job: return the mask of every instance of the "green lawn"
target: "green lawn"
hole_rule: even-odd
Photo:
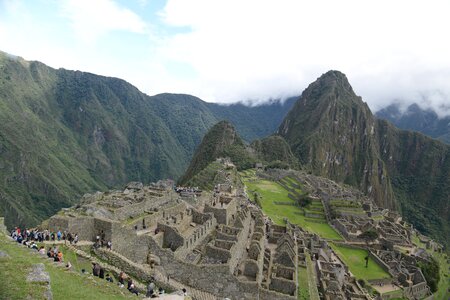
[[[63,251],[65,257],[65,261],[70,260],[73,265],[73,271],[68,271],[55,265],[53,262],[38,255],[33,255],[30,250],[11,241],[2,234],[0,234],[0,250],[8,254],[11,258],[0,258],[0,272],[2,279],[0,286],[0,299],[27,299],[29,294],[31,299],[43,299],[44,287],[38,284],[34,284],[26,282],[26,278],[32,265],[38,263],[44,263],[45,269],[49,274],[51,279],[51,289],[54,299],[121,299],[137,298],[124,289],[121,289],[115,284],[108,283],[107,281],[96,277],[85,275],[81,275],[80,268],[87,268],[88,273],[90,270],[90,263],[86,261],[78,259],[74,253],[64,248]]]
[[[298,270],[298,286],[299,284],[298,291],[298,299],[303,300],[309,300],[310,298],[309,294],[308,281],[308,276],[307,269],[304,267],[300,267],[299,265]]]
[[[256,191],[259,196],[263,211],[277,224],[282,225],[284,224],[283,219],[287,218],[291,223],[296,224],[309,231],[317,234],[326,239],[342,240],[342,238],[323,218],[321,222],[315,222],[314,220],[306,218],[298,207],[294,206],[295,202],[288,197],[288,191],[279,184],[275,182],[267,180],[257,179],[251,171],[247,170],[246,172],[242,172],[242,179],[247,188],[248,197],[253,200],[253,193]],[[293,205],[278,205],[273,202],[282,202]],[[311,211],[311,212],[320,214],[320,212]]]
[[[365,267],[365,258],[367,255],[367,251],[362,249],[355,249],[336,245],[331,242],[331,246],[336,253],[344,262],[349,268],[349,269],[357,279],[362,279],[366,280],[387,278],[391,277],[388,273],[381,268],[372,258],[369,258],[368,267]]]

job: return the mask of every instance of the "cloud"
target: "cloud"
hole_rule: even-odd
[[[442,114],[450,114],[450,41],[448,37],[450,2],[446,0],[422,1],[417,0],[375,1],[345,0],[341,1],[329,0],[306,1],[290,0],[277,1],[273,0],[202,0],[134,1],[38,0],[32,1],[0,1],[0,49],[30,59],[40,60],[52,66],[87,71],[103,75],[121,77],[148,94],[170,92],[191,94],[212,102],[231,102],[251,100],[257,103],[273,98],[298,95],[313,81],[323,73],[331,69],[340,70],[347,75],[357,94],[361,95],[374,111],[396,100],[406,103],[417,102],[424,107],[432,107]]]
[[[329,69],[337,69],[347,74],[357,93],[375,109],[397,98],[420,100],[421,95],[438,92],[444,95],[450,95],[450,56],[450,41],[446,38],[450,20],[446,15],[450,8],[449,1],[361,1],[357,0],[343,1],[298,1],[294,0],[276,1],[255,0],[241,1],[233,0],[221,1],[199,0],[190,1],[169,0],[161,15],[166,25],[189,27],[190,31],[170,37],[159,49],[162,56],[189,64],[196,70],[197,78],[191,82],[189,92],[212,101],[234,101],[246,99],[266,99],[276,96],[299,94],[307,85]],[[434,105],[442,104],[450,98],[442,97],[441,101],[432,101]]]
[[[91,42],[100,36],[112,31],[126,31],[134,33],[146,33],[147,24],[135,13],[129,9],[120,6],[112,0],[98,0],[94,1],[86,0],[65,0],[60,3],[63,15],[70,20],[73,28],[78,37],[87,42]]]

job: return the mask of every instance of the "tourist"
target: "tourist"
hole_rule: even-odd
[[[51,247],[49,247],[47,253],[48,258],[52,258],[53,256],[53,252]]]
[[[74,238],[73,241],[74,244],[77,244],[79,239],[78,234],[76,233]]]
[[[161,286],[158,291],[159,291],[159,295],[164,295],[165,292],[163,288]]]
[[[43,246],[41,246],[38,252],[42,255],[45,255],[46,254],[45,247]]]
[[[154,281],[150,281],[148,285],[147,286],[147,290],[146,297],[148,297],[152,296],[155,286],[156,285],[152,282]]]
[[[119,275],[119,279],[118,279],[120,287],[123,288],[124,286],[124,284],[126,277],[125,273],[122,270]]]
[[[130,292],[136,294],[138,297],[139,295],[138,290],[136,288],[134,283],[131,283],[130,287],[128,289]]]
[[[105,280],[111,283],[113,283],[113,279],[110,275],[109,272],[107,275],[106,273],[106,277]]]
[[[63,253],[60,251],[58,251],[57,258],[58,263],[59,262],[63,262]]]
[[[93,267],[92,271],[93,275],[98,277],[100,272],[100,266],[96,263],[92,263]]]
[[[58,230],[57,235],[57,240],[60,241],[62,236],[62,234],[60,230]]]
[[[107,243],[107,248],[108,250],[112,250],[112,243],[113,242],[109,241]]]
[[[30,245],[29,247],[32,249],[38,250],[37,244],[33,241]]]
[[[104,279],[105,275],[104,277],[104,268],[100,267],[99,274],[99,278]]]

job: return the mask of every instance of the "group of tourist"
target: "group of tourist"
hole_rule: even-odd
[[[96,239],[94,245],[95,248],[103,247],[107,246],[105,247],[109,250],[112,250],[112,243],[110,240],[106,241],[106,235],[104,231],[105,230],[101,230],[101,231],[96,237]]]
[[[71,244],[77,244],[79,239],[77,234],[73,234],[63,231],[52,232],[48,230],[27,229],[23,230],[17,227],[11,231],[12,239],[21,244],[37,251],[43,256],[46,256],[56,262],[63,263],[63,252],[55,245],[51,246],[46,250],[44,246],[38,247],[37,243],[42,243],[45,241],[67,241]],[[122,289],[126,283],[128,291],[138,296],[139,295],[139,291],[132,279],[123,272],[120,272],[118,279],[118,284]],[[156,288],[155,280],[153,276],[147,286],[146,297],[157,298],[166,293],[162,287]],[[113,277],[107,272],[105,276],[105,269],[97,263],[93,262],[92,265],[92,275],[113,283],[114,281]],[[107,249],[112,250],[112,245],[111,241],[106,241],[103,229],[96,237],[96,241],[93,247],[107,247]],[[73,267],[69,260],[64,267],[69,270]],[[187,293],[185,288],[183,288],[182,292],[186,297]],[[81,269],[82,274],[88,274],[85,269]]]
[[[52,232],[48,230],[28,229],[21,230],[19,227],[15,227],[15,229],[11,231],[11,237],[19,243],[29,243],[34,242],[55,241],[60,241],[62,240],[70,242],[70,244],[76,244],[79,239],[78,234],[74,234],[64,231],[59,230],[56,232]]]

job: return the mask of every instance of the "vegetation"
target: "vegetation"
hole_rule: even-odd
[[[0,215],[5,215],[7,226],[32,226],[55,213],[62,207],[69,207],[84,193],[118,187],[130,181],[141,181],[145,183],[165,178],[179,178],[187,167],[195,149],[209,128],[221,119],[232,119],[246,140],[250,141],[271,134],[295,100],[289,100],[283,105],[277,102],[267,105],[255,107],[240,105],[223,106],[204,102],[195,97],[187,95],[162,94],[150,97],[142,93],[133,86],[122,80],[76,71],[56,70],[38,62],[30,62],[0,52]]]
[[[432,257],[431,256],[430,261],[427,262],[423,261],[418,262],[418,266],[421,270],[426,279],[427,283],[430,288],[431,292],[434,293],[438,290],[438,286],[440,279],[439,265],[437,261]]]
[[[278,133],[284,137],[304,169],[316,175],[325,177],[357,187],[365,191],[369,190],[379,207],[399,208],[404,217],[423,233],[431,236],[449,246],[450,230],[448,204],[450,197],[450,146],[416,132],[399,130],[384,120],[377,120],[368,107],[354,92],[345,75],[337,71],[328,71],[308,87],[280,125]]]
[[[257,178],[254,170],[248,170],[245,172],[241,172],[241,176],[249,194],[253,193],[257,193],[259,201],[264,212],[277,224],[284,225],[284,218],[287,218],[291,223],[300,225],[303,228],[309,231],[317,234],[326,239],[340,240],[343,238],[324,220],[318,220],[305,217],[304,213],[289,196],[289,191],[287,190],[280,184],[272,181],[260,179]]]
[[[303,300],[309,300],[310,298],[308,284],[308,273],[306,268],[305,267],[301,267],[299,266],[297,270],[298,270],[298,283],[299,287],[298,288],[298,299]]]
[[[64,256],[66,261],[70,260],[73,266],[71,271],[66,270],[50,261],[37,255],[31,255],[31,250],[20,245],[8,239],[2,234],[0,234],[0,251],[7,253],[11,257],[7,258],[0,258],[0,274],[2,274],[2,284],[0,284],[0,299],[43,299],[43,294],[46,287],[40,284],[27,282],[26,278],[33,264],[42,263],[45,265],[45,270],[49,273],[51,289],[54,299],[126,299],[133,298],[131,294],[125,289],[120,289],[116,284],[112,284],[103,279],[91,276],[81,274],[81,268],[85,268],[89,271],[91,267],[89,262],[77,259],[76,254],[63,247]]]
[[[251,147],[256,153],[257,158],[262,161],[267,163],[266,168],[292,169],[296,169],[299,165],[297,160],[291,151],[289,146],[283,137],[277,135],[273,135],[260,140],[255,140],[251,145]]]
[[[367,269],[365,266],[365,257],[367,257],[367,251],[363,249],[356,249],[338,245],[331,243],[331,246],[333,249],[349,268],[353,275],[358,279],[362,279],[366,280],[389,278],[390,274],[383,270],[381,266],[375,261],[369,257],[369,263]]]

